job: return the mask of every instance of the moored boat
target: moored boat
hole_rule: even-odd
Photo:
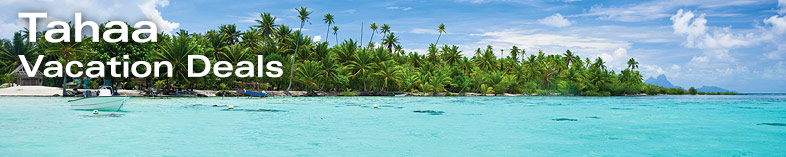
[[[243,89],[242,90],[238,90],[235,92],[249,96],[258,97],[268,97],[268,94],[264,92],[258,92],[250,91]]]
[[[117,96],[113,91],[111,87],[101,86],[103,87],[99,87],[98,96],[92,96],[91,92],[86,92],[85,97],[79,99],[69,100],[68,102],[71,106],[72,109],[77,110],[88,110],[111,111],[120,111],[121,109],[127,101],[129,97],[127,96]]]

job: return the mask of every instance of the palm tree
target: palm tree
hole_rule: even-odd
[[[513,58],[517,64],[519,61],[518,56],[521,50],[516,46],[513,46],[511,49],[510,54],[511,54],[511,58]]]
[[[305,23],[309,18],[308,16],[313,12],[309,11],[308,11],[306,7],[301,6],[300,8],[295,8],[295,10],[299,13],[298,17],[301,21],[299,31],[302,32],[302,29]],[[289,69],[294,69],[294,64],[295,58],[299,50],[300,37],[296,43],[295,52],[292,56],[291,63],[291,68]],[[287,88],[285,92],[289,93],[292,83],[292,79],[294,70],[290,70],[290,74],[289,83]],[[291,94],[286,94],[289,95]]]
[[[190,55],[199,55],[199,45],[194,44],[193,40],[188,33],[184,30],[180,30],[177,34],[177,36],[173,37],[171,41],[164,42],[161,48],[158,52],[153,54],[152,58],[153,60],[166,61],[170,62],[172,65],[173,71],[167,71],[167,75],[172,75],[173,82],[180,84],[187,84],[191,82],[187,74],[187,57]],[[195,62],[197,68],[205,66],[200,64],[203,62]]]
[[[259,19],[254,20],[258,23],[260,23],[258,25],[254,25],[254,27],[260,28],[262,31],[262,35],[265,37],[269,38],[273,33],[275,28],[278,27],[278,26],[274,24],[276,17],[270,16],[272,15],[269,12],[265,13],[260,14],[261,20]]]
[[[566,68],[568,65],[569,67],[571,63],[574,62],[575,57],[574,52],[573,54],[570,50],[566,50],[566,52],[562,55],[564,55],[567,62],[566,64]]]
[[[347,66],[347,67],[350,72],[350,76],[354,78],[358,78],[363,81],[364,92],[368,92],[366,83],[368,76],[373,72],[374,66],[373,68],[374,63],[373,60],[374,58],[370,52],[364,49],[354,54],[352,59]]]
[[[338,81],[340,76],[344,76],[340,73],[342,73],[342,65],[336,61],[333,55],[333,53],[328,53],[328,55],[323,58],[322,61],[322,70],[325,77],[324,78],[325,83],[331,85],[336,85]],[[336,88],[338,86],[332,86],[332,87]],[[330,91],[330,88],[327,90]]]
[[[372,78],[373,77],[377,80],[381,80],[383,84],[382,92],[383,92],[387,89],[389,84],[392,83],[396,83],[397,86],[400,86],[401,82],[401,75],[402,73],[396,65],[394,61],[386,61],[378,64],[378,70],[377,72],[372,74]]]
[[[369,28],[373,30],[372,31],[371,37],[369,41],[369,47],[371,47],[373,43],[373,38],[375,33],[376,35],[376,29],[377,31],[378,27],[374,21],[372,24],[370,24]]]
[[[52,43],[42,40],[38,40],[44,49],[43,52],[48,55],[61,57],[63,63],[73,60],[77,59],[83,55],[90,52],[84,48],[84,42],[73,42],[75,40],[71,39],[72,42],[63,42]],[[66,76],[64,71],[63,74],[63,95],[61,96],[66,96],[67,94],[65,87],[67,74]],[[70,38],[74,38],[73,31],[74,27],[73,26],[71,32],[72,34]]]
[[[445,29],[445,25],[443,24],[441,24],[439,25],[437,31],[438,29],[439,34],[438,38],[435,44],[438,44],[439,40],[440,40],[441,36],[442,33],[446,33]]]
[[[325,41],[327,41],[329,38],[328,37],[330,30],[330,26],[334,23],[334,19],[332,14],[328,13],[324,15],[324,17],[323,21],[327,24],[328,24],[328,29],[326,33]]]
[[[301,83],[306,85],[306,90],[308,91],[309,95],[315,95],[315,93],[313,93],[312,87],[318,87],[318,83],[320,78],[323,78],[324,74],[325,71],[322,71],[323,67],[322,68],[322,63],[319,63],[319,61],[311,61],[307,60],[307,61],[298,64],[298,68],[294,71],[297,71],[296,76],[297,74],[297,81]]]
[[[233,24],[229,24],[231,25],[221,25],[219,31],[219,33],[224,34],[228,39],[228,43],[229,45],[233,45],[237,42],[239,41],[240,33],[242,33],[238,30],[237,30],[235,25]]]
[[[34,49],[33,45],[29,42],[24,42],[25,38],[23,36],[21,32],[15,32],[13,37],[11,41],[5,41],[2,43],[0,45],[4,51],[0,52],[0,61],[9,61],[8,66],[13,66],[20,65],[21,61],[18,55],[24,55],[27,60],[33,58]]]
[[[446,45],[442,47],[442,56],[441,58],[450,66],[452,66],[458,62],[461,58],[461,51],[458,50],[458,46],[453,45],[452,48]]]
[[[249,60],[253,58],[253,53],[248,53],[251,49],[250,47],[246,47],[239,44],[234,44],[236,45],[229,45],[224,48],[227,51],[224,51],[217,56],[216,57],[218,60],[230,62],[232,65],[236,65],[240,62]],[[229,82],[234,85],[235,80],[240,77],[238,77],[233,74],[228,78],[228,82]]]
[[[383,24],[380,29],[380,33],[384,34],[382,35],[388,35],[386,34],[391,32],[390,27],[388,24]]]
[[[634,58],[630,58],[627,62],[628,68],[632,69],[636,69],[638,68],[638,64],[639,64]]]
[[[391,34],[386,35],[384,39],[383,37],[383,41],[382,44],[387,46],[388,50],[390,50],[392,53],[393,49],[392,48],[399,43],[398,38],[394,33],[389,33]]]
[[[337,31],[340,29],[336,26],[333,26],[332,31],[333,29],[333,33],[336,39],[336,44],[340,44],[339,43],[337,35]]]

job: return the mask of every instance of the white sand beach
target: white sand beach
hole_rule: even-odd
[[[43,97],[51,97],[56,95],[58,96],[62,95],[62,88],[55,87],[39,86],[13,86],[15,87],[0,88],[0,96],[20,96]],[[137,90],[117,90],[118,94],[125,96],[141,96]],[[86,89],[79,89],[79,91],[83,91]]]
[[[54,96],[55,94],[60,95],[62,95],[62,88],[53,87],[39,86],[13,86],[15,87],[1,88],[0,89],[0,96],[40,96],[38,97],[45,96]]]

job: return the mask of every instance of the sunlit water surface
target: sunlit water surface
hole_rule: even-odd
[[[590,155],[635,156],[644,155],[667,156],[679,155],[718,156],[750,155],[755,156],[786,156],[786,95],[749,95],[745,96],[659,96],[637,97],[326,97],[304,98],[132,98],[121,112],[102,112],[97,116],[88,111],[71,110],[66,101],[70,98],[0,97],[0,156],[107,155],[135,156],[162,155],[195,156],[254,155],[277,156],[307,155],[392,156],[571,156]],[[226,110],[225,105],[235,105],[235,110]],[[371,108],[378,103],[379,109]]]

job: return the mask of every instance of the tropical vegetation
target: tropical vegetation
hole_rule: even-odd
[[[11,82],[14,78],[9,72],[21,64],[17,55],[25,55],[30,60],[35,55],[45,55],[45,61],[106,61],[113,57],[129,55],[131,61],[170,61],[175,69],[164,73],[172,73],[174,77],[124,78],[103,78],[97,81],[113,82],[121,88],[141,87],[221,90],[247,88],[255,86],[261,90],[303,90],[314,96],[318,92],[345,93],[352,96],[356,90],[362,95],[386,95],[392,93],[410,92],[431,95],[459,95],[467,93],[498,94],[611,96],[645,94],[698,94],[693,90],[687,92],[682,89],[660,87],[643,84],[638,62],[631,58],[626,69],[619,71],[611,70],[602,58],[581,58],[569,49],[562,53],[548,53],[541,51],[528,52],[516,46],[508,48],[497,48],[490,46],[475,49],[468,57],[457,45],[437,44],[446,32],[445,24],[439,24],[434,31],[439,34],[433,43],[427,45],[427,53],[408,52],[401,47],[399,38],[388,24],[371,23],[368,27],[371,31],[369,43],[360,43],[355,39],[339,40],[339,27],[334,24],[337,19],[331,14],[325,14],[323,20],[327,27],[327,32],[323,41],[314,41],[311,36],[301,33],[304,28],[309,27],[311,12],[305,6],[296,9],[301,24],[296,30],[276,22],[276,18],[269,13],[261,13],[256,25],[240,31],[234,24],[222,25],[213,30],[197,33],[181,30],[172,34],[158,34],[158,42],[150,43],[123,42],[119,43],[96,42],[86,39],[82,42],[52,43],[41,40],[33,43],[26,41],[29,33],[45,33],[22,31],[15,33],[13,39],[3,40],[0,54],[0,77],[3,82]],[[212,61],[227,61],[233,63],[248,61],[257,62],[256,55],[263,55],[265,61],[281,61],[284,73],[282,77],[219,78],[214,75],[198,78],[190,78],[185,75],[187,55],[205,55]],[[50,86],[62,86],[67,78],[44,78],[44,84]],[[106,30],[103,24],[99,26],[101,32]],[[336,40],[331,44],[330,32]],[[375,39],[374,35],[381,35],[381,39]]]

